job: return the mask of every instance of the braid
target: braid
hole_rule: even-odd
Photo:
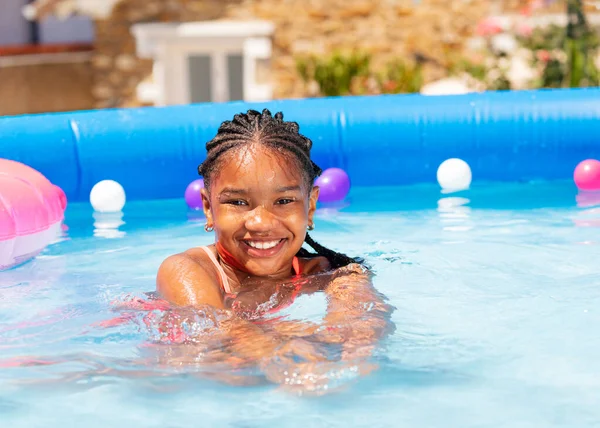
[[[218,165],[217,161],[224,152],[252,143],[260,143],[278,150],[286,150],[293,154],[307,176],[307,180],[311,185],[322,171],[310,158],[310,151],[312,147],[312,141],[299,133],[299,125],[295,122],[285,122],[281,111],[273,116],[269,110],[265,109],[262,114],[255,110],[250,110],[245,114],[236,114],[232,121],[224,121],[219,128],[216,136],[206,144],[207,156],[204,162],[199,166],[198,171],[204,178],[206,187],[208,188],[212,173]]]
[[[350,257],[345,254],[336,252],[323,246],[317,242],[307,233],[304,241],[316,251],[316,254],[312,254],[302,247],[297,255],[301,257],[307,257],[324,256],[329,262],[333,270],[353,263],[364,264],[364,261],[360,258],[354,258]]]
[[[250,144],[262,144],[282,152],[286,152],[292,155],[303,171],[308,184],[312,187],[315,179],[321,174],[322,170],[310,159],[310,152],[312,148],[312,141],[299,132],[300,128],[297,122],[287,122],[283,120],[283,113],[279,112],[273,116],[267,108],[261,113],[255,110],[248,110],[246,114],[236,114],[232,121],[225,121],[221,124],[215,137],[206,144],[207,155],[205,160],[198,168],[198,172],[204,178],[205,188],[209,189],[212,176],[217,169],[223,154],[232,150],[236,150]],[[327,248],[314,241],[307,233],[304,241],[315,250],[316,254],[310,252],[303,248],[296,254],[301,257],[309,257],[322,256],[326,258],[334,269],[353,263],[362,263],[361,259],[355,259]]]

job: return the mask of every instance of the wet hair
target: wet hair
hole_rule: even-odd
[[[255,110],[248,110],[246,114],[241,113],[235,115],[232,121],[225,121],[221,124],[215,137],[206,144],[207,155],[205,160],[198,168],[198,172],[204,178],[205,186],[209,190],[212,176],[218,169],[224,154],[241,148],[251,144],[260,144],[276,151],[282,156],[294,161],[302,171],[310,190],[316,178],[323,172],[310,158],[310,151],[312,147],[312,141],[299,132],[299,126],[297,122],[283,121],[283,113],[279,112],[273,116],[267,108],[261,113]],[[296,256],[309,258],[319,256],[325,257],[333,269],[345,266],[354,263],[363,263],[362,259],[350,257],[327,248],[318,243],[307,233],[304,241],[317,253],[312,253],[304,248],[300,249]]]

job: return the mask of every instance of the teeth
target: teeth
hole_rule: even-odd
[[[277,240],[275,241],[246,241],[248,245],[254,248],[261,249],[269,249],[274,247],[279,244],[281,240]]]

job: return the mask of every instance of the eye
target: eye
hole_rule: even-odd
[[[281,198],[277,200],[277,204],[280,205],[286,205],[295,202],[295,199],[293,198]]]
[[[248,205],[246,201],[238,199],[233,199],[235,200],[229,200],[224,203],[232,205],[237,206],[241,206]]]

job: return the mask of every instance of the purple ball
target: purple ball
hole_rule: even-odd
[[[185,200],[188,206],[193,209],[198,210],[203,208],[201,193],[201,189],[204,188],[204,183],[203,179],[198,179],[191,182],[187,187],[185,193]]]
[[[322,202],[331,202],[343,200],[347,195],[350,189],[350,178],[344,170],[337,168],[327,168],[315,182],[315,185],[320,188],[319,201]]]

